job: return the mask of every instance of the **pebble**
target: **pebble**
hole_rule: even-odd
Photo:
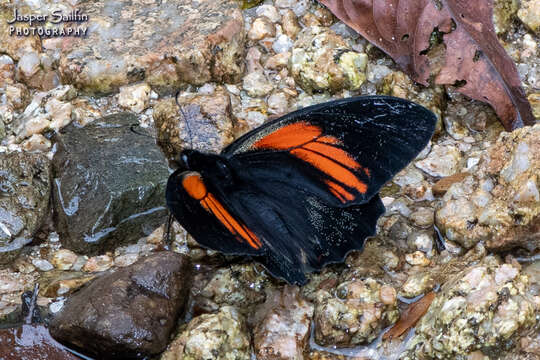
[[[267,37],[271,37],[275,36],[275,27],[271,21],[266,17],[259,17],[254,20],[250,29],[248,32],[248,39],[256,41],[261,40]]]
[[[139,254],[135,253],[130,253],[118,256],[114,259],[114,265],[119,267],[123,267],[131,265],[139,259]]]
[[[37,151],[48,151],[51,147],[52,146],[51,141],[44,137],[43,135],[39,134],[33,134],[30,138],[24,141],[21,145],[22,148],[26,151],[32,152]]]
[[[73,106],[70,102],[61,101],[56,98],[52,98],[46,103],[45,108],[51,120],[50,127],[52,130],[58,131],[69,124],[71,122],[71,118]]]
[[[379,291],[379,296],[383,304],[387,305],[391,305],[396,303],[397,297],[397,293],[394,287],[387,285],[382,285]]]
[[[291,56],[291,52],[284,52],[272,56],[268,58],[265,64],[265,68],[273,70],[278,70],[286,67]]]
[[[72,251],[67,249],[61,249],[54,254],[52,259],[52,263],[57,269],[62,270],[68,270],[72,268],[74,263],[78,260],[78,255]]]
[[[457,172],[460,158],[460,153],[456,146],[450,145],[434,145],[430,153],[426,159],[415,162],[415,166],[432,176],[441,177],[446,177],[452,175]]]
[[[420,227],[429,227],[433,225],[434,221],[434,210],[431,208],[422,207],[411,213],[409,217],[413,224]]]
[[[266,77],[262,71],[253,71],[245,76],[243,80],[243,88],[249,96],[256,97],[264,96],[270,93],[273,89],[273,85]]]
[[[32,262],[33,265],[39,270],[44,272],[52,270],[54,267],[49,261],[42,259],[33,259]]]
[[[88,272],[99,272],[107,270],[113,265],[113,260],[110,256],[106,255],[99,255],[101,256],[96,256],[89,258],[82,268],[83,271]]]
[[[18,71],[22,73],[26,78],[30,78],[33,75],[39,71],[40,65],[40,59],[39,55],[35,52],[26,52],[20,59],[17,66]]]
[[[424,267],[429,265],[430,264],[430,260],[426,258],[425,254],[423,252],[419,251],[415,251],[414,253],[407,254],[405,255],[405,259],[407,263],[413,266],[422,266]]]
[[[150,96],[151,89],[149,85],[145,83],[139,84],[121,87],[119,91],[118,101],[119,105],[126,109],[136,113],[141,113],[147,108],[149,104]]]
[[[288,9],[287,9],[283,15],[282,25],[283,29],[283,30],[288,37],[292,39],[295,39],[301,29],[296,16],[292,10]]]
[[[274,114],[282,114],[287,113],[289,109],[288,102],[288,97],[285,93],[281,92],[277,92],[279,93],[274,93],[270,95],[267,101],[269,113]]]
[[[293,43],[290,38],[286,35],[282,33],[274,42],[272,46],[273,50],[277,53],[282,53],[290,51],[293,45]]]
[[[273,23],[279,22],[281,18],[281,17],[276,7],[272,5],[267,4],[263,4],[256,8],[256,12],[257,16],[263,16],[270,20]]]

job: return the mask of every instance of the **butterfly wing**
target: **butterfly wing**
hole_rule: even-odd
[[[436,119],[433,113],[421,106],[406,100],[385,96],[368,96],[344,99],[308,107],[291,113],[264,125],[246,134],[223,150],[222,155],[229,158],[240,167],[247,162],[256,173],[262,168],[266,169],[274,168],[275,172],[267,175],[276,180],[281,179],[292,187],[301,188],[318,197],[330,205],[343,207],[366,202],[379,192],[380,188],[411,161],[428,143],[434,131]],[[294,160],[286,170],[288,178],[284,181],[282,165],[285,158]]]

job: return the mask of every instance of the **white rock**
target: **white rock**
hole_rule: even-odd
[[[277,53],[283,53],[288,51],[292,48],[293,44],[291,40],[287,35],[283,34],[282,33],[274,42],[272,46],[273,50]]]
[[[432,176],[443,177],[452,175],[457,172],[460,158],[460,152],[454,145],[434,145],[429,155],[424,160],[416,161],[415,166]]]
[[[120,106],[136,113],[140,113],[144,111],[147,107],[150,99],[150,95],[151,89],[149,85],[145,83],[140,84],[125,86],[121,87],[118,98],[118,102]]]
[[[288,112],[288,98],[286,94],[282,92],[278,92],[273,94],[269,96],[267,103],[269,108],[269,112],[273,114],[282,114]]]
[[[39,70],[40,66],[40,59],[39,55],[35,52],[26,52],[20,59],[18,63],[18,69],[24,76],[28,78],[35,74]]]
[[[250,29],[247,34],[249,39],[256,41],[261,40],[268,37],[274,37],[276,32],[274,24],[266,17],[259,17],[254,20]]]
[[[35,267],[41,271],[49,271],[53,269],[54,267],[49,261],[42,259],[34,259],[33,258],[32,263]]]
[[[278,11],[275,6],[266,4],[264,4],[258,7],[257,6],[256,12],[257,16],[264,16],[274,23],[280,21],[281,17]]]
[[[24,141],[21,145],[22,148],[26,151],[32,152],[37,151],[46,151],[50,149],[51,147],[51,141],[44,137],[43,135],[39,134],[33,134],[30,138]]]
[[[253,71],[245,76],[243,80],[243,89],[247,92],[249,96],[255,97],[264,96],[271,92],[273,90],[273,86],[271,82],[267,79],[263,72],[259,71]]]

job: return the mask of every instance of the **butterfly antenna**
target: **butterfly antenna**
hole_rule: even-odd
[[[186,126],[187,131],[190,142],[190,148],[194,148],[193,147],[192,133],[189,125],[189,120],[184,111],[182,106],[180,105],[178,101],[178,97],[180,93],[180,91],[178,91],[175,96],[175,100],[181,114],[184,119]]]
[[[166,244],[165,248],[168,250],[171,250],[172,241],[171,238],[171,228],[173,220],[173,215],[170,211],[169,214],[166,227],[166,231],[164,237],[164,243]]]

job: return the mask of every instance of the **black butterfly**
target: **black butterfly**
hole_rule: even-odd
[[[167,204],[171,212],[180,223],[201,245],[227,254],[250,255],[265,266],[270,273],[291,283],[305,284],[305,272],[321,269],[325,264],[342,261],[349,251],[362,248],[366,237],[375,235],[376,221],[385,209],[378,195],[380,188],[411,161],[426,146],[434,131],[436,119],[433,113],[421,106],[406,100],[383,96],[368,96],[338,100],[304,108],[267,123],[241,137],[218,154],[206,154],[190,149],[182,151],[179,158],[180,168],[169,177],[166,194]]]

